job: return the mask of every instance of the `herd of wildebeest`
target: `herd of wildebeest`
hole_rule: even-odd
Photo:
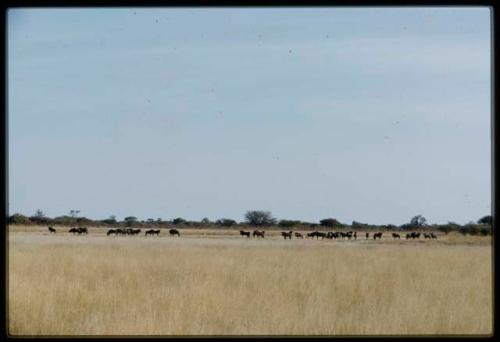
[[[327,239],[340,239],[357,240],[358,237],[357,232],[326,232],[314,231],[309,233],[305,234],[306,238]],[[108,229],[106,236],[115,235],[138,235],[141,233],[141,229],[134,229],[130,228],[124,229],[119,228],[115,229]],[[407,240],[412,239],[419,239],[422,233],[425,239],[437,239],[437,236],[432,232],[428,233],[413,232],[409,233],[406,233],[405,237]],[[249,231],[240,230],[240,235],[248,238],[252,237],[261,238],[265,238],[265,231],[254,230],[253,232]],[[304,239],[304,233],[289,231],[282,231],[281,234],[284,239],[292,239],[292,235],[297,239]],[[88,234],[88,227],[73,227],[67,232],[77,235]],[[149,229],[145,231],[145,236],[159,236],[160,232],[160,229]],[[372,234],[373,240],[381,239],[384,232],[377,232]],[[176,229],[170,229],[168,234],[180,237],[180,232]],[[401,235],[396,233],[392,233],[393,239],[401,239]],[[56,234],[56,229],[52,227],[48,227],[49,232],[52,234]],[[370,239],[370,232],[365,232],[365,239]]]

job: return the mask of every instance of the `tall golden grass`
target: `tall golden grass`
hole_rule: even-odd
[[[430,241],[419,243],[359,241],[344,242],[300,240],[285,241],[276,236],[261,241],[219,237],[211,239],[193,236],[148,238],[144,237],[107,237],[91,231],[90,236],[49,235],[37,230],[27,231],[20,230],[9,233],[8,266],[8,327],[11,335],[308,335],[355,335],[492,334],[492,301],[491,246],[484,243],[487,238],[452,237],[456,243]]]

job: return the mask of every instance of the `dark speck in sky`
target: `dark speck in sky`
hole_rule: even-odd
[[[289,53],[292,53],[292,50],[289,50]]]

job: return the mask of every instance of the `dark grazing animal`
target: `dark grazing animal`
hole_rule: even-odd
[[[357,240],[357,232],[354,232],[353,235],[354,239]]]
[[[72,228],[67,232],[75,234],[79,232],[80,231],[76,228],[74,227]]]
[[[246,231],[240,230],[240,234],[241,236],[245,236],[249,238],[250,238],[251,233]]]
[[[297,238],[303,239],[304,237],[301,233],[297,232],[294,233],[294,234],[296,237]]]
[[[326,236],[326,234],[322,232],[317,231],[313,231],[315,232],[309,233],[307,235],[308,237],[312,237],[312,238],[316,237],[318,240],[320,236],[323,240]]]
[[[81,227],[77,229],[77,232],[79,235],[84,234],[88,234],[88,230],[87,227]]]
[[[437,236],[433,233],[431,231],[430,235],[432,239],[436,239],[437,241]]]
[[[107,233],[107,236],[109,236],[113,234],[115,234],[116,236],[117,232],[117,231],[113,229],[109,229]]]
[[[431,235],[426,233],[423,233],[425,239],[431,239]]]
[[[156,230],[152,229],[150,229],[145,232],[145,236],[151,235],[155,235],[156,234]]]
[[[292,233],[294,232],[290,231],[288,232],[282,232],[282,237],[283,235],[284,239],[288,238],[291,239],[292,237]]]
[[[51,234],[54,233],[55,235],[56,231],[53,227],[48,227],[48,229]]]
[[[410,232],[409,238],[413,239],[417,239],[419,238],[421,234],[416,232],[412,232],[411,234]]]
[[[180,237],[180,234],[178,230],[176,229],[170,229],[169,232],[170,235],[176,235]]]
[[[138,235],[141,231],[141,230],[139,227],[138,229],[134,229],[132,232],[132,235]]]
[[[260,238],[258,237],[264,238],[265,236],[265,232],[263,229],[262,231],[254,230],[253,233],[253,237],[255,237]]]
[[[383,233],[381,232],[377,232],[379,233],[374,233],[373,236],[374,236],[374,240],[378,239],[377,238],[381,239]]]
[[[392,237],[395,239],[400,239],[400,235],[396,233],[392,233]]]
[[[369,234],[367,231],[365,235],[367,240],[368,238],[369,240]]]

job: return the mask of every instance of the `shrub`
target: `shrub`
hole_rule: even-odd
[[[271,212],[267,211],[252,210],[254,211],[249,211],[245,214],[245,218],[250,225],[255,226],[274,225],[276,222],[276,218],[272,217]]]
[[[301,221],[293,220],[280,220],[278,224],[280,227],[287,228],[293,227],[301,224]]]
[[[175,218],[172,223],[176,225],[181,224],[186,224],[187,222],[186,220],[180,217],[176,218]]]
[[[28,217],[18,213],[15,213],[8,218],[8,223],[11,224],[23,224],[27,225],[32,223],[30,219]]]
[[[328,218],[326,219],[320,220],[320,224],[321,226],[332,227],[339,227],[343,225],[337,220],[333,218]]]
[[[217,220],[215,224],[220,226],[229,227],[237,224],[237,222],[235,220],[224,218]]]

